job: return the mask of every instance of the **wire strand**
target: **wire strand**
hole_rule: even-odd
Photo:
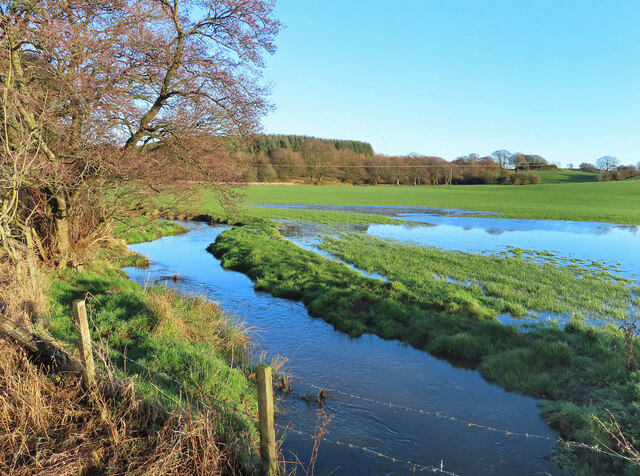
[[[318,438],[325,442],[339,446],[346,447],[353,449],[357,449],[366,453],[382,458],[386,459],[394,463],[406,465],[412,468],[413,472],[437,472],[455,476],[458,474],[444,470],[444,464],[442,460],[440,467],[422,465],[409,460],[406,460],[389,456],[378,451],[351,443],[338,441],[329,439],[323,436]],[[314,440],[319,437],[317,435],[311,435],[287,426],[275,425],[277,428],[281,429],[285,432],[292,432],[304,437],[310,438]]]

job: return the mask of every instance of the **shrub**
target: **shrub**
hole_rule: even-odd
[[[528,174],[527,179],[529,184],[539,184],[541,180],[539,175],[531,173],[532,174]]]

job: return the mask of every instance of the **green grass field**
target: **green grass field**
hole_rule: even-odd
[[[591,172],[586,172],[574,170],[547,170],[533,172],[541,178],[541,184],[553,184],[576,183],[580,183],[597,182],[599,174]]]
[[[246,201],[251,202],[360,205],[424,206],[499,212],[511,218],[607,222],[626,224],[640,224],[640,184],[637,180],[616,182],[564,183],[518,186],[499,186],[495,185],[414,187],[370,186],[340,186],[286,185],[252,186],[246,190]],[[211,203],[212,197],[202,196],[204,203]]]

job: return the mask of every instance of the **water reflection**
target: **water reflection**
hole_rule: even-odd
[[[277,204],[258,202],[249,202],[248,205],[269,208],[278,208],[341,212],[350,213],[360,213],[395,217],[399,217],[406,213],[419,214],[424,214],[432,216],[441,216],[446,217],[464,215],[499,215],[498,213],[481,211],[475,211],[462,209],[416,206],[387,206],[365,205],[336,205],[314,204]]]

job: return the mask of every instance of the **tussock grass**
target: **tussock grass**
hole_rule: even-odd
[[[37,329],[40,333],[50,336],[72,349],[76,347],[77,335],[72,319],[71,302],[75,299],[86,299],[93,340],[105,353],[106,368],[113,367],[117,378],[131,381],[142,396],[177,413],[200,412],[202,402],[208,402],[217,415],[215,430],[234,457],[248,467],[253,467],[257,460],[257,429],[252,418],[246,415],[257,415],[257,399],[255,385],[248,369],[243,369],[251,343],[250,330],[223,312],[217,304],[195,295],[182,297],[169,289],[158,287],[143,288],[128,279],[125,273],[114,266],[114,262],[121,265],[139,260],[124,249],[111,248],[100,253],[80,271],[67,269],[56,272],[49,281],[50,313],[43,318]],[[229,406],[241,411],[232,411]]]
[[[56,339],[74,345],[77,339],[70,311],[71,301],[89,296],[88,308],[95,339],[114,351],[111,359],[121,370],[126,367],[128,375],[137,374],[157,385],[174,398],[179,398],[182,392],[196,391],[213,394],[219,399],[252,413],[256,412],[255,390],[240,368],[230,368],[227,363],[232,354],[239,360],[247,346],[248,341],[241,328],[232,325],[215,304],[202,303],[193,296],[184,299],[172,291],[162,288],[143,289],[137,284],[128,280],[125,274],[103,262],[95,262],[83,272],[64,271],[51,283],[53,307],[46,328]],[[158,373],[164,373],[179,382],[188,375],[191,388],[181,388],[154,375],[147,376],[147,370],[130,363],[122,356],[125,355]],[[157,394],[147,382],[141,381],[140,388],[149,394]],[[156,396],[165,404],[172,405],[171,400],[160,394]],[[216,374],[207,374],[203,369],[220,369]],[[218,332],[218,336],[206,334],[207,331]]]
[[[196,294],[178,295],[175,291],[161,287],[146,288],[147,305],[149,311],[155,320],[153,327],[153,333],[157,336],[169,339],[180,339],[192,342],[202,342],[230,359],[234,356],[240,358],[246,355],[250,351],[253,328],[246,327],[242,321],[229,315],[223,311],[218,303],[209,301],[205,296]]]

